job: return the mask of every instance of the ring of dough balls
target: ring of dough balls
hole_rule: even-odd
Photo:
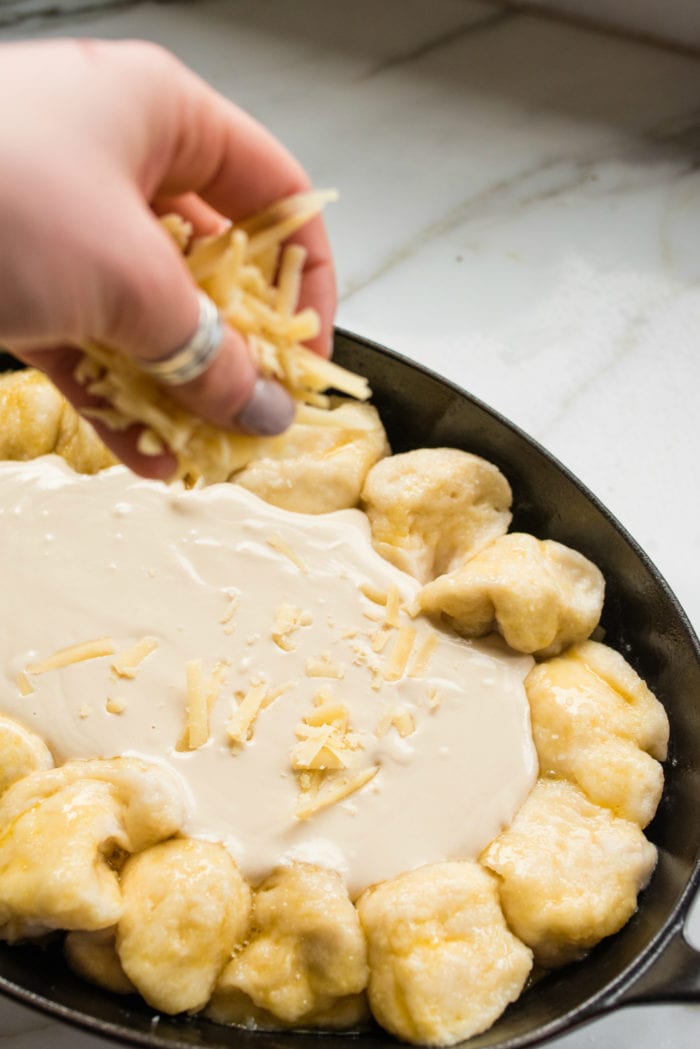
[[[419,595],[421,609],[428,613],[442,613],[459,633],[467,637],[481,637],[497,629],[512,649],[541,657],[555,655],[570,644],[587,639],[599,622],[604,598],[604,579],[599,569],[581,554],[555,541],[537,539],[529,534],[511,533],[495,540],[458,568],[426,585]]]
[[[182,825],[185,811],[176,777],[157,766],[126,757],[106,760],[74,761],[55,769],[33,772],[10,787],[0,799],[0,936],[10,942],[56,929],[92,931],[114,925],[122,914],[122,897],[118,876],[109,861],[110,852],[136,852],[174,834]]]
[[[524,682],[530,707],[533,738],[538,754],[541,775],[562,777],[577,785],[592,802],[612,810],[614,814],[645,827],[654,816],[663,791],[663,772],[660,762],[666,757],[669,728],[665,711],[646,685],[618,653],[599,643],[590,641],[571,647],[565,654],[534,667]]]
[[[382,1026],[404,1041],[428,1045],[450,1045],[486,1030],[521,992],[532,967],[532,952],[507,928],[499,902],[497,881],[474,861],[455,861],[421,867],[367,890],[358,901],[358,911],[367,938],[370,967],[369,998],[372,1011]]]
[[[637,895],[646,884],[656,864],[656,850],[637,825],[589,802],[577,787],[565,781],[540,779],[510,826],[483,851],[479,862],[500,877],[500,900],[507,921],[514,934],[532,949],[536,963],[548,969],[579,959],[600,940],[618,931],[636,911]]]
[[[139,992],[154,1008],[171,1013],[206,1009],[213,1020],[255,1028],[351,1028],[368,1019],[368,1005],[385,1028],[408,1042],[446,1046],[487,1029],[521,992],[533,961],[550,968],[576,959],[627,921],[654,867],[656,851],[641,832],[655,812],[661,794],[669,724],[661,705],[620,655],[587,639],[599,621],[605,588],[601,573],[585,557],[556,542],[508,532],[512,490],[495,465],[456,448],[421,449],[393,457],[374,407],[336,400],[328,411],[305,407],[285,436],[255,440],[258,455],[231,478],[275,506],[304,513],[323,513],[363,503],[377,552],[422,582],[421,610],[444,615],[461,634],[473,638],[497,629],[512,648],[548,660],[531,671],[526,686],[542,777],[513,822],[482,854],[480,862],[452,861],[421,868],[367,890],[354,908],[337,873],[300,863],[276,871],[252,894],[223,846],[173,836],[185,817],[178,785],[161,767],[126,758],[73,762],[53,770],[51,754],[38,737],[10,719],[0,718],[3,763],[0,790],[0,936],[10,942],[66,928],[65,953],[74,971],[115,993]],[[79,472],[93,473],[115,461],[92,429],[40,372],[29,370],[0,378],[0,458],[25,459],[56,451]]]
[[[231,856],[221,844],[185,838],[160,843],[128,859],[121,873],[123,908],[116,930],[116,948],[124,973],[148,1004],[160,1011],[171,1014],[202,1009],[210,997],[216,980],[235,947],[242,941],[248,930],[250,914],[250,891]]]
[[[374,547],[383,557],[424,583],[450,571],[492,540],[506,532],[511,520],[512,493],[508,482],[495,465],[475,455],[452,448],[417,449],[382,459],[368,473],[362,493],[362,505],[369,519]]]
[[[232,959],[221,975],[207,1013],[220,1022],[242,1022],[250,1026],[313,1026],[335,1018],[334,1026],[341,1026],[340,1017],[353,1023],[366,1012],[360,997],[367,984],[368,975],[365,943],[357,913],[337,872],[302,863],[276,869],[253,894],[252,933],[248,942]]]

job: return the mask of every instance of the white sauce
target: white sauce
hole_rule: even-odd
[[[47,742],[59,764],[68,759],[133,754],[168,763],[180,774],[190,803],[186,833],[224,840],[248,877],[256,881],[281,861],[297,858],[340,869],[353,895],[372,883],[429,862],[477,855],[512,819],[534,784],[537,769],[523,680],[533,663],[530,657],[513,654],[500,641],[468,642],[442,630],[425,676],[384,683],[374,691],[369,663],[386,664],[393,641],[379,654],[372,653],[368,637],[380,627],[363,613],[384,611],[360,593],[362,583],[383,590],[395,585],[408,604],[420,588],[417,582],[383,560],[372,550],[366,516],[354,510],[314,517],[278,510],[232,484],[190,492],[139,479],[120,466],[91,477],[75,475],[55,456],[27,463],[0,463],[0,575],[4,597],[0,649],[0,709],[36,731]],[[295,816],[299,785],[289,762],[297,725],[313,709],[313,694],[323,685],[350,710],[351,729],[364,735],[367,758],[381,767],[376,777],[351,797],[301,822]],[[22,697],[16,676],[28,666],[62,648],[104,636],[112,637],[118,654],[148,636],[159,643],[131,681],[114,677],[109,655],[31,677],[36,692]],[[200,657],[206,674],[222,659],[231,667],[212,714],[210,742],[194,752],[177,752],[187,702],[184,663]],[[242,748],[231,747],[225,725],[236,706],[235,691],[246,691],[257,674],[272,687],[291,681],[286,691],[257,717],[253,738]],[[284,602],[309,612],[312,622],[290,635],[296,650],[284,652],[270,638],[276,608]],[[385,713],[399,707],[412,713],[416,731],[402,739],[394,727],[380,740],[373,733]],[[345,669],[342,681],[307,677],[306,660],[326,652]],[[267,540],[280,537],[308,568],[305,573]],[[238,610],[226,628],[221,623],[232,594],[240,594]],[[434,626],[419,616],[414,652]],[[106,700],[123,701],[123,714],[108,713]],[[436,688],[442,701],[432,710],[428,696]]]

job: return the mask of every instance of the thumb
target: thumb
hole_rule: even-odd
[[[120,238],[101,278],[101,308],[98,312],[97,330],[91,333],[92,338],[139,361],[152,362],[166,359],[187,343],[196,332],[199,319],[199,302],[196,286],[176,246],[148,209],[138,200],[130,217],[121,215],[127,235]],[[167,387],[173,396],[194,413],[217,425],[256,434],[277,434],[288,428],[294,414],[294,404],[286,390],[276,382],[260,377],[244,337],[225,324],[219,351],[207,369],[196,378],[181,385]]]

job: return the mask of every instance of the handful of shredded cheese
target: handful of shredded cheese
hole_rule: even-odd
[[[191,226],[177,215],[166,216],[161,222],[183,252],[194,281],[213,299],[225,321],[245,336],[260,373],[282,383],[301,407],[310,405],[321,410],[322,417],[331,404],[324,391],[332,389],[364,401],[371,395],[367,381],[310,351],[302,342],[319,334],[319,317],[312,308],[296,312],[306,254],[301,244],[283,245],[286,239],[320,212],[327,202],[337,199],[335,191],[312,191],[287,198],[217,235],[191,241]],[[201,419],[179,404],[170,391],[144,372],[129,357],[94,343],[87,343],[75,375],[88,392],[105,400],[106,406],[84,409],[83,414],[100,421],[113,430],[123,430],[138,422],[145,427],[138,442],[141,454],[157,454],[168,448],[178,459],[177,477],[207,483],[225,481],[251,461],[265,454],[265,448],[276,439],[231,433]]]

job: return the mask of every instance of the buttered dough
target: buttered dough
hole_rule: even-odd
[[[582,555],[558,542],[547,540],[541,541],[527,534],[511,533],[497,539],[457,568],[425,586],[420,595],[421,610],[430,613],[443,613],[458,632],[467,637],[479,637],[498,629],[511,648],[542,657],[557,654],[569,645],[588,638],[599,622],[604,599],[604,579],[598,568]]]
[[[532,952],[509,931],[499,905],[497,880],[474,862],[452,862],[422,867],[369,890],[358,900],[358,910],[367,939],[370,965],[369,996],[372,1011],[382,1025],[402,1040],[425,1045],[450,1045],[486,1030],[521,992],[532,966]]]
[[[576,960],[602,939],[618,931],[636,910],[638,892],[645,886],[656,864],[656,850],[637,825],[593,804],[571,783],[541,779],[511,825],[484,852],[480,861],[499,877],[501,902],[508,925],[518,937],[532,949],[537,964],[547,968]]]
[[[383,459],[369,471],[362,494],[362,503],[370,522],[375,549],[388,560],[424,583],[455,568],[491,540],[505,533],[511,520],[511,489],[506,479],[494,465],[477,456],[452,448],[417,449]]]

